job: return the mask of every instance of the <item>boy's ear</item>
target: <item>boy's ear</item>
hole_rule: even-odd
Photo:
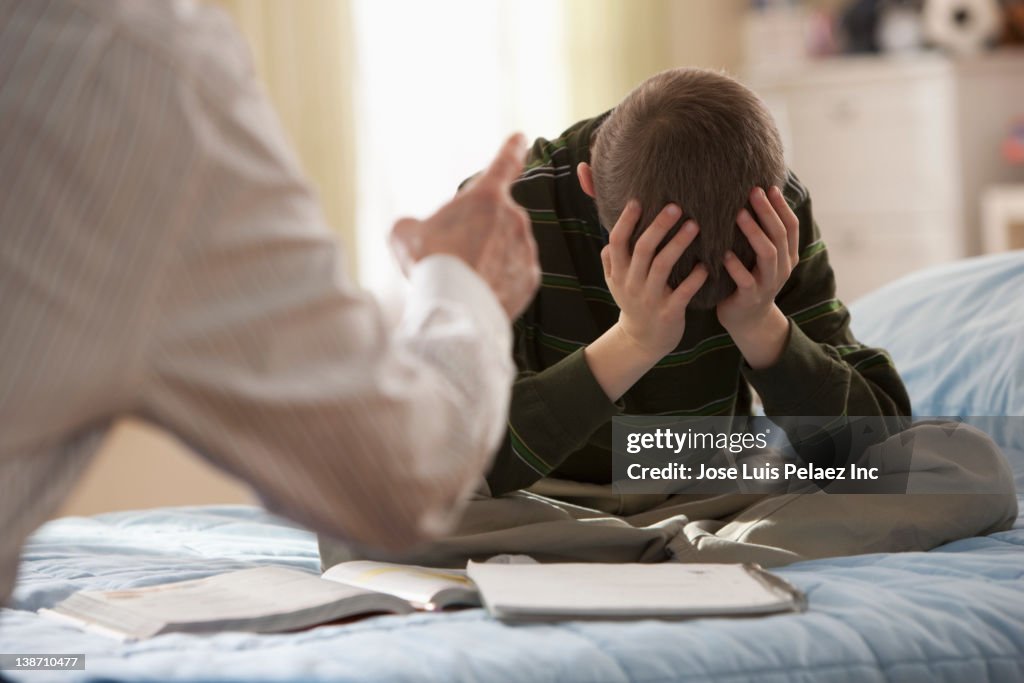
[[[594,185],[592,175],[592,170],[590,166],[587,162],[580,162],[577,167],[577,174],[581,187],[585,194],[592,198],[595,198]]]

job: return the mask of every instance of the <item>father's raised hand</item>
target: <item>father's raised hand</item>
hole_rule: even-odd
[[[526,152],[526,140],[521,134],[516,134],[506,141],[488,168],[474,179],[454,198],[425,220],[406,218],[395,223],[391,237],[392,248],[406,273],[411,264],[433,254],[449,254],[462,259],[484,279],[494,292],[510,319],[516,319],[531,301],[539,285],[540,271],[536,247],[527,213],[513,199],[510,192],[511,185],[522,170]]]

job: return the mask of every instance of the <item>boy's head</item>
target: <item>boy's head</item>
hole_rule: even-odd
[[[668,202],[682,207],[683,217],[668,237],[672,237],[687,217],[696,219],[701,233],[676,264],[668,283],[675,288],[699,261],[704,263],[710,275],[691,303],[694,308],[710,309],[736,289],[723,264],[725,252],[731,249],[749,269],[755,261],[753,250],[735,222],[755,186],[765,188],[782,183],[786,171],[780,135],[766,107],[750,90],[726,75],[702,69],[680,68],[659,73],[634,89],[612,112],[596,132],[591,147],[591,167],[581,165],[580,178],[584,190],[594,196],[602,225],[611,230],[629,199],[638,199],[644,213],[634,231],[632,244]]]

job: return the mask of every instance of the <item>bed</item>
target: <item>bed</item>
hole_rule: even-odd
[[[209,637],[170,635],[126,645],[46,620],[34,613],[79,589],[117,588],[192,578],[267,563],[318,570],[315,536],[253,506],[212,506],[162,509],[53,520],[29,540],[12,606],[0,613],[0,653],[86,653],[85,671],[5,674],[14,681],[526,681],[658,683],[672,681],[1024,681],[1024,518],[1007,532],[955,542],[926,553],[878,554],[803,562],[778,571],[808,594],[809,612],[752,619],[703,619],[685,622],[579,622],[512,626],[493,621],[481,610],[380,617],[282,635],[225,633]],[[905,377],[919,415],[1024,415],[1024,252],[965,261],[915,275],[859,301],[854,307],[855,330],[863,341],[888,347]],[[1015,470],[1018,490],[1024,490],[1024,444],[1019,419],[992,424]]]

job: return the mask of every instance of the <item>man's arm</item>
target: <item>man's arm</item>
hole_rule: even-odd
[[[352,284],[342,267],[338,246],[290,154],[270,105],[236,53],[229,60],[212,48],[209,61],[173,85],[168,111],[181,110],[181,119],[161,122],[177,142],[169,154],[190,154],[190,177],[176,179],[189,187],[172,220],[183,228],[169,246],[162,273],[157,273],[152,320],[137,412],[169,429],[217,465],[250,483],[271,508],[323,532],[366,544],[394,548],[442,533],[482,474],[503,432],[511,378],[509,316],[518,314],[537,288],[536,255],[525,214],[512,203],[507,186],[521,169],[522,141],[512,140],[478,184],[425,221],[403,221],[395,230],[412,281],[406,315],[397,331],[388,330],[375,301]],[[206,69],[219,75],[216,91],[203,79]],[[233,35],[222,35],[226,45],[238,45]]]

